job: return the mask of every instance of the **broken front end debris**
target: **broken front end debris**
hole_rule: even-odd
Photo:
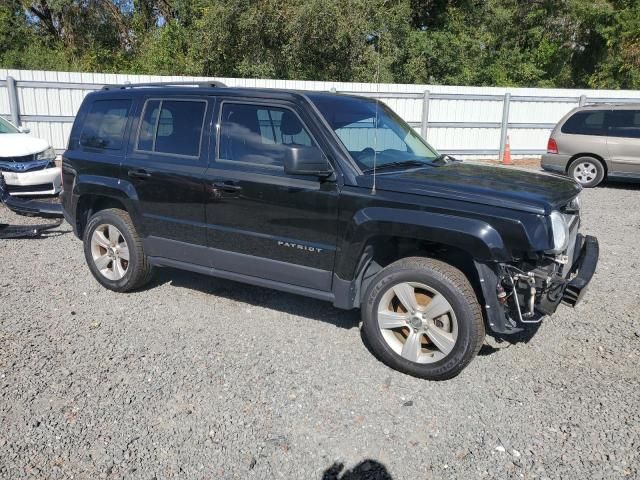
[[[8,191],[6,183],[2,174],[0,174],[0,202],[12,211],[20,215],[60,219],[59,221],[47,224],[25,225],[12,225],[0,223],[0,239],[17,238],[27,238],[40,236],[43,232],[58,227],[62,221],[62,206],[58,203],[51,203],[39,201],[28,200],[11,196]]]

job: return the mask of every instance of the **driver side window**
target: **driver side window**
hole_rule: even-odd
[[[252,104],[246,104],[225,102],[222,106],[220,124],[219,160],[223,160],[267,166],[283,167],[286,146],[315,146],[311,137],[296,114],[291,110],[284,108]]]

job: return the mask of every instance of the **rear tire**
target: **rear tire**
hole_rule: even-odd
[[[585,157],[576,158],[568,167],[568,174],[585,188],[592,188],[601,183],[605,176],[605,170],[603,164],[597,159],[593,157]]]
[[[128,292],[139,288],[149,282],[153,274],[153,270],[144,253],[142,242],[137,233],[130,217],[126,211],[112,208],[99,211],[91,216],[85,229],[83,238],[85,258],[92,274],[100,284],[111,290],[119,292]]]
[[[485,331],[482,313],[473,288],[464,274],[454,267],[441,261],[419,257],[410,257],[396,262],[386,267],[373,278],[367,290],[362,307],[363,333],[365,340],[379,360],[394,369],[423,379],[436,380],[449,379],[459,374],[477,354],[483,344]]]

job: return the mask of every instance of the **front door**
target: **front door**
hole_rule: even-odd
[[[206,217],[211,267],[321,291],[330,291],[336,242],[338,192],[335,181],[309,176],[293,176],[285,174],[283,166],[284,151],[288,145],[318,146],[313,134],[305,125],[295,107],[280,103],[259,103],[235,100],[224,100],[218,109],[217,140],[216,153],[206,173],[207,195]]]
[[[122,170],[123,179],[131,183],[138,198],[142,224],[143,241],[147,255],[154,257],[162,257],[188,263],[205,264],[207,260],[206,254],[205,201],[205,187],[203,175],[206,169],[209,142],[207,125],[212,113],[214,100],[192,97],[149,97],[140,105],[139,124],[132,134],[128,155]]]
[[[609,155],[610,163],[609,175],[616,176],[633,178],[636,177],[640,178],[640,110],[636,109],[625,108],[610,111],[607,118],[608,130],[607,146]]]

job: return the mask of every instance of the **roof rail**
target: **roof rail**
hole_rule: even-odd
[[[590,101],[584,104],[583,107],[596,106],[636,106],[640,105],[640,98],[636,99],[627,99],[623,100],[619,99],[614,99],[610,102],[603,98],[604,99],[598,99],[595,101]]]
[[[144,87],[157,87],[180,86],[189,86],[203,88],[216,88],[227,87],[223,82],[215,81],[188,81],[184,82],[180,81],[178,82],[162,82],[140,83],[127,83],[119,85],[106,85],[102,87],[102,90],[111,90]]]

